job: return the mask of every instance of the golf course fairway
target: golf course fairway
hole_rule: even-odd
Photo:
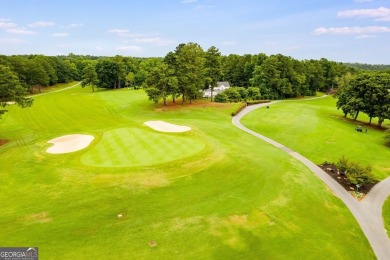
[[[209,101],[196,101],[191,105],[169,104],[167,110],[149,101],[143,90],[128,90],[91,92],[90,88],[76,87],[36,97],[31,108],[21,109],[12,105],[0,121],[0,139],[7,140],[0,148],[0,199],[3,203],[0,213],[0,245],[9,247],[18,246],[38,246],[41,259],[96,259],[115,258],[138,259],[341,259],[375,259],[373,252],[357,223],[343,203],[330,192],[327,187],[304,166],[283,152],[234,127],[230,115],[240,104],[215,104],[209,105]],[[78,151],[62,154],[50,154],[46,152],[50,139],[71,134],[92,135],[94,139],[88,147]],[[192,128],[187,133],[162,133],[146,127],[143,122],[158,120]],[[390,174],[386,171],[377,171],[375,176],[384,177]],[[286,123],[291,118],[285,114]],[[308,124],[309,129],[316,126]]]

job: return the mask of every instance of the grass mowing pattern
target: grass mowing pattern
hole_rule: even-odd
[[[272,105],[270,109],[260,109],[249,114],[242,119],[242,123],[248,127],[273,139],[300,153],[318,164],[325,162],[323,161],[337,162],[340,157],[344,155],[351,160],[361,163],[363,165],[371,165],[373,169],[373,174],[379,179],[383,179],[390,176],[389,160],[390,156],[390,149],[384,145],[384,132],[374,127],[368,129],[368,133],[361,133],[354,130],[358,122],[346,119],[342,116],[341,112],[336,110],[335,101],[332,97],[326,97],[321,99],[306,101],[288,101],[279,103]],[[367,121],[363,116],[358,118]],[[388,125],[389,121],[385,121],[384,125]]]
[[[0,137],[10,141],[0,147],[0,199],[3,203],[0,213],[0,246],[34,245],[40,247],[40,254],[43,259],[104,259],[111,258],[138,259],[291,259],[309,258],[316,259],[375,259],[372,250],[355,220],[343,204],[329,192],[324,184],[301,164],[283,152],[232,126],[230,113],[238,107],[234,104],[222,104],[217,107],[184,106],[174,111],[161,111],[148,101],[144,91],[123,90],[92,93],[90,88],[77,87],[66,91],[36,97],[33,107],[24,110],[10,105],[10,111],[0,121]],[[180,125],[192,126],[191,132],[178,135],[205,144],[205,150],[185,158],[161,164],[135,167],[91,167],[80,162],[84,152],[92,151],[106,133],[120,129],[140,129],[144,121],[161,120]],[[89,148],[78,152],[60,155],[46,154],[45,149],[49,146],[46,142],[52,138],[73,133],[93,134],[96,139]],[[156,241],[157,246],[149,247],[150,240]],[[118,213],[124,214],[122,219],[117,218]],[[144,131],[159,134],[149,129]]]
[[[199,152],[205,148],[205,144],[195,139],[183,136],[179,134],[166,134],[156,133],[146,129],[128,128],[119,128],[104,133],[102,140],[91,150],[82,156],[81,160],[84,164],[92,166],[115,167],[120,167],[143,166],[163,163],[184,158],[190,156]]]

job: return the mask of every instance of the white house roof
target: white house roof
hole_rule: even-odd
[[[223,87],[228,88],[230,88],[230,86],[229,82],[225,81],[221,82],[217,82],[217,88]]]

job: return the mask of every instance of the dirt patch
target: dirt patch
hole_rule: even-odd
[[[360,193],[364,196],[357,196],[360,198],[365,196],[378,182],[377,180],[375,183],[367,184],[362,186],[357,189],[357,187],[349,181],[345,174],[338,169],[335,164],[329,163],[325,163],[320,165],[319,166],[319,167],[335,180],[349,192],[354,193]]]
[[[192,102],[192,104],[188,103],[186,103],[182,104],[181,101],[177,101],[174,103],[171,101],[167,101],[167,106],[160,105],[154,110],[159,111],[171,111],[189,108],[210,108],[208,107],[215,108],[225,108],[230,107],[233,105],[230,103],[222,103],[212,102],[209,100],[197,100]]]
[[[4,145],[10,141],[5,139],[0,139],[0,146]]]

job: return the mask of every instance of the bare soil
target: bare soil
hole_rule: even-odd
[[[191,105],[188,101],[183,104],[182,103],[181,99],[177,99],[175,103],[172,102],[172,100],[167,100],[167,106],[163,106],[163,105],[159,103],[154,110],[159,111],[170,111],[179,110],[185,108],[204,108],[213,107],[222,108],[232,106],[232,103],[224,103],[212,102],[209,100],[193,100]]]
[[[0,139],[0,146],[1,146],[9,142],[9,140],[4,139]]]

